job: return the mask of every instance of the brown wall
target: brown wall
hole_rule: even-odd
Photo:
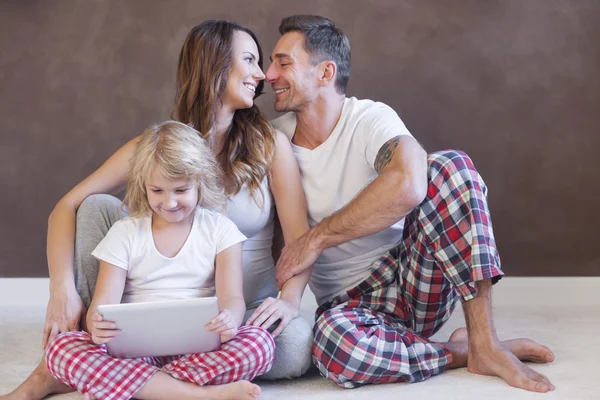
[[[600,2],[593,0],[384,1],[308,0],[290,2],[226,0],[212,1],[5,1],[0,4],[0,276],[46,276],[45,243],[47,216],[62,195],[101,164],[110,154],[152,122],[168,118],[173,96],[175,67],[180,46],[191,26],[209,18],[233,19],[254,29],[268,55],[278,38],[277,27],[282,16],[297,13],[318,13],[334,19],[351,39],[353,54],[349,95],[383,101],[394,107],[417,138],[430,150],[453,147],[463,149],[471,155],[490,188],[490,201],[497,239],[506,272],[512,275],[600,275],[600,214],[597,207],[600,190],[598,152],[600,148],[600,45]],[[258,100],[267,115],[273,116],[271,94]]]

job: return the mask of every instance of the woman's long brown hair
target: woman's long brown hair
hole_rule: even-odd
[[[259,54],[258,64],[262,70],[262,51],[254,32],[235,23],[221,20],[209,20],[193,28],[188,35],[182,48],[178,62],[176,102],[170,117],[195,127],[206,140],[214,121],[215,112],[220,105],[221,97],[224,93],[233,61],[232,56],[233,40],[235,31],[242,31],[248,33],[256,43]],[[245,183],[256,201],[255,192],[269,172],[275,149],[275,137],[273,129],[255,104],[250,108],[236,110],[221,153],[217,155],[226,176],[231,179],[233,186],[230,195],[239,193]],[[265,83],[260,80],[255,92],[255,98],[260,95]]]

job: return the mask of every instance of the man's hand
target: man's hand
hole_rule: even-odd
[[[278,327],[273,331],[272,336],[277,337],[294,318],[298,317],[299,313],[298,307],[297,307],[288,300],[284,299],[269,297],[255,310],[251,317],[247,320],[246,325],[251,325],[260,327],[264,329],[268,329],[272,325],[278,320],[280,320]]]
[[[73,290],[70,294],[59,290],[50,290],[50,297],[47,308],[42,347],[44,351],[47,346],[57,334],[79,329],[80,320],[85,310],[83,303],[78,293]]]
[[[98,313],[94,313],[92,317],[92,326],[88,327],[94,343],[99,345],[108,343],[115,337],[119,335],[121,331],[117,329],[115,323],[111,321],[104,321],[102,316]]]
[[[207,331],[216,332],[220,334],[221,344],[225,343],[235,337],[238,331],[238,328],[236,324],[230,311],[226,309],[220,311],[218,315],[209,322],[206,326]]]
[[[276,266],[276,277],[278,284],[279,291],[289,279],[300,274],[312,266],[320,255],[322,251],[318,246],[313,243],[311,232],[310,230],[284,247],[282,251]]]

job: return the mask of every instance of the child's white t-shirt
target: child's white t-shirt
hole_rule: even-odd
[[[128,271],[121,303],[127,303],[182,299],[215,296],[215,258],[218,253],[246,239],[231,220],[219,213],[199,208],[196,212],[190,232],[184,244],[178,254],[171,258],[163,256],[156,248],[151,228],[152,220],[150,216],[141,218],[127,217],[115,223],[104,238],[92,253],[94,257]]]

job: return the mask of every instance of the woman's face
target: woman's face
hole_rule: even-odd
[[[228,107],[234,110],[248,108],[252,107],[255,95],[255,90],[259,82],[265,79],[265,76],[258,64],[258,48],[255,42],[250,35],[242,31],[235,31],[233,39],[232,58],[232,64],[225,91],[222,99],[224,106]]]

